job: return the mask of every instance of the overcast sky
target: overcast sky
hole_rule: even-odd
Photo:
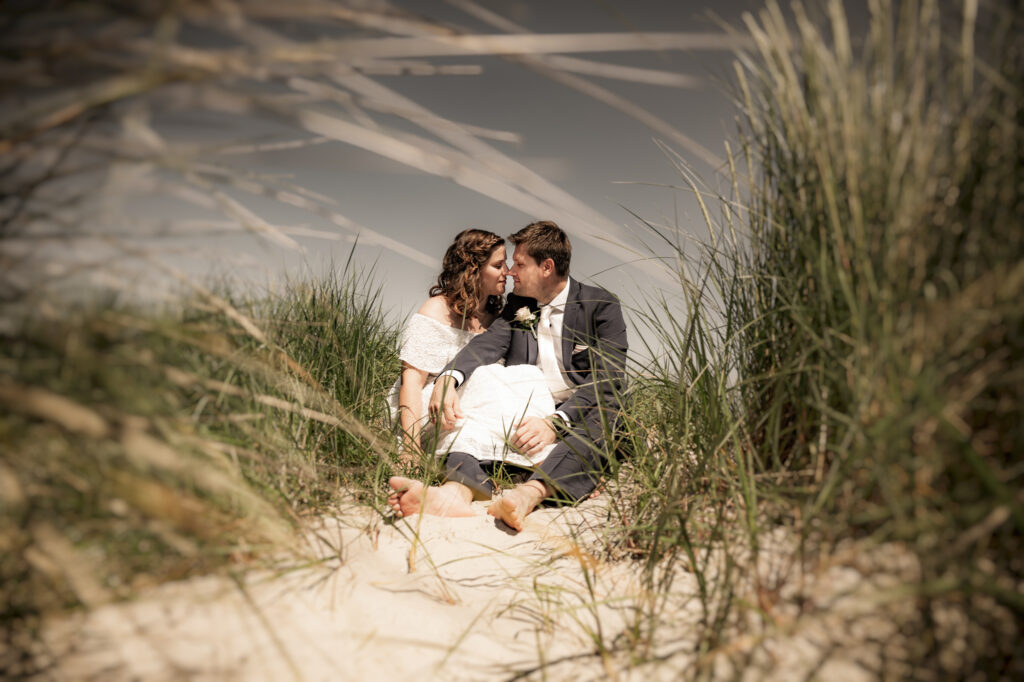
[[[378,76],[376,80],[435,113],[458,122],[518,135],[518,142],[488,141],[496,148],[584,203],[627,232],[647,236],[630,211],[658,222],[675,223],[700,235],[706,234],[689,192],[652,187],[645,184],[680,185],[682,180],[655,142],[664,137],[619,111],[515,63],[495,57],[438,57],[434,63],[480,65],[480,75]],[[292,174],[297,182],[336,200],[343,215],[439,259],[454,234],[467,227],[479,227],[507,235],[534,219],[562,216],[527,214],[443,178],[433,177],[361,149],[333,142],[312,147],[247,156],[243,163],[257,171]],[[723,154],[722,141],[735,130],[733,109],[719,81],[728,78],[733,58],[727,49],[686,51],[582,53],[572,56],[693,76],[697,87],[666,87],[587,77],[662,119],[718,156]],[[754,1],[684,2],[561,0],[557,2],[492,2],[485,5],[529,30],[540,33],[669,32],[719,31],[710,11],[736,25],[742,12],[758,6]],[[359,264],[376,263],[376,273],[387,282],[385,304],[403,313],[416,308],[437,273],[434,269],[386,249],[369,245],[356,250]],[[650,271],[649,267],[621,267],[624,262],[648,255],[636,241],[628,244],[641,253],[618,252],[574,234],[573,274],[583,279],[594,279],[627,297],[631,283]],[[275,272],[295,272],[304,260],[317,267],[328,259],[343,262],[350,243],[298,238],[307,253],[299,254],[253,243],[243,249],[255,277],[264,266]],[[494,30],[444,2],[416,2],[403,5],[427,17],[490,33]],[[271,221],[329,229],[301,211],[288,211],[268,202],[256,208]],[[711,182],[712,166],[676,142],[665,140]],[[211,123],[197,115],[181,114],[174,118],[184,134]],[[248,130],[288,138],[288,129]]]
[[[728,49],[659,50],[653,51],[572,52],[569,57],[678,74],[683,87],[634,83],[588,75],[583,78],[651,114],[680,133],[676,140],[613,108],[511,60],[482,55],[430,57],[431,64],[480,67],[480,73],[461,75],[372,75],[374,82],[443,118],[496,133],[481,138],[489,150],[520,164],[551,192],[563,190],[578,208],[570,211],[518,208],[442,177],[434,176],[335,139],[297,148],[219,157],[219,163],[252,172],[276,175],[334,200],[334,211],[363,228],[354,260],[361,268],[374,267],[377,280],[384,284],[383,304],[398,317],[416,310],[437,275],[437,264],[454,234],[470,226],[508,235],[534,219],[553,219],[564,224],[574,244],[573,277],[607,286],[629,304],[651,299],[654,288],[672,289],[664,273],[649,260],[668,254],[632,214],[703,237],[708,234],[690,191],[671,188],[684,183],[656,139],[673,149],[712,187],[721,183],[712,157],[724,157],[723,141],[736,135],[735,110],[727,93],[734,57]],[[328,263],[344,264],[355,234],[317,215],[265,198],[246,196],[244,206],[271,224],[301,228],[291,234],[299,250],[248,235],[164,240],[164,248],[183,251],[173,262],[198,276],[229,274],[254,287],[288,276],[302,278],[307,267],[317,273]],[[720,32],[719,19],[739,29],[743,12],[760,9],[757,0],[694,2],[646,0],[480,0],[480,5],[529,32],[552,33]],[[196,110],[156,112],[152,126],[170,140],[225,144],[311,139],[310,131],[279,121],[255,118],[244,122]],[[486,35],[497,30],[459,8],[457,2],[412,0],[394,3],[427,18]],[[209,212],[185,209],[174,199],[140,191],[124,208],[147,216],[203,218]],[[376,124],[430,138],[428,134],[402,117],[372,111]],[[390,238],[407,249],[382,246]]]

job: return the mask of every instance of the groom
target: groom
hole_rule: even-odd
[[[528,417],[519,424],[511,443],[529,456],[558,441],[556,446],[526,482],[503,494],[487,511],[519,531],[526,516],[542,501],[557,494],[576,502],[593,492],[606,461],[602,437],[616,420],[624,379],[627,346],[626,329],[620,305],[615,297],[603,289],[582,284],[569,277],[571,245],[565,233],[552,221],[538,221],[527,226],[508,238],[515,246],[510,274],[515,284],[501,317],[462,350],[437,378],[429,406],[430,418],[449,430],[462,415],[456,389],[479,367],[504,359],[506,365],[533,364],[541,368],[556,403],[556,413],[545,418]],[[419,502],[429,491],[434,498],[423,501],[423,512],[457,516],[473,514],[469,505],[475,491],[493,491],[488,476],[476,459],[465,453],[452,452],[447,463],[448,479],[443,486],[426,491],[406,479],[392,479],[392,506],[406,514],[419,511]]]

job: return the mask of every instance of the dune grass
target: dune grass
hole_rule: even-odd
[[[764,599],[736,603],[737,592],[779,591],[755,566],[759,543],[766,532],[781,525],[797,533],[801,565],[818,563],[842,542],[858,538],[864,548],[890,543],[913,554],[916,577],[889,594],[902,634],[902,656],[877,672],[926,678],[1014,677],[1022,671],[1019,645],[1024,609],[1020,536],[1024,529],[1022,396],[1024,381],[1024,234],[1021,230],[1022,121],[1020,14],[1010,3],[966,3],[954,8],[938,3],[872,3],[870,29],[861,46],[853,43],[840,2],[815,19],[797,3],[789,20],[774,2],[746,25],[757,47],[740,59],[736,74],[742,146],[730,159],[732,193],[715,193],[679,166],[706,208],[711,239],[698,252],[676,247],[688,317],[663,324],[668,304],[647,311],[667,351],[642,381],[648,409],[632,415],[646,450],[641,467],[649,476],[636,502],[635,544],[649,551],[648,565],[679,555],[700,575],[705,618],[698,644],[705,666],[727,654],[740,670],[746,655],[729,645],[751,610],[770,620]],[[673,234],[655,227],[672,245]]]
[[[1012,677],[1023,673],[1019,646],[1024,609],[1021,560],[1024,351],[1021,165],[1020,14],[1011,3],[876,2],[864,44],[854,44],[837,1],[820,18],[795,7],[789,19],[773,4],[746,25],[755,47],[740,57],[736,79],[742,146],[729,152],[730,191],[716,192],[679,167],[702,201],[712,238],[695,252],[658,227],[677,259],[685,316],[656,301],[635,313],[661,341],[656,361],[634,373],[616,445],[626,453],[611,510],[621,528],[614,551],[643,561],[653,594],[671,592],[675,569],[695,575],[702,618],[687,640],[697,662],[679,674],[700,679],[720,673],[723,659],[739,674],[762,639],[782,631],[771,615],[783,588],[854,540],[859,551],[896,546],[913,557],[915,577],[890,590],[888,606],[901,634],[900,656],[877,674],[926,678]],[[397,328],[379,308],[371,279],[345,276],[295,284],[282,295],[246,301],[205,292],[174,312],[158,314],[108,306],[29,318],[0,344],[0,479],[4,647],[0,670],[13,676],[31,670],[33,632],[44,613],[116,599],[144,585],[250,559],[289,545],[300,516],[330,505],[343,486],[372,498],[393,461],[394,442],[383,396],[398,373]],[[795,539],[792,575],[762,573],[757,557],[779,527]],[[656,660],[660,600],[654,597],[627,644],[637,661]],[[600,656],[616,648],[600,635]]]
[[[364,491],[372,498],[395,449],[384,395],[397,373],[397,327],[380,310],[370,278],[342,274],[298,285],[260,299],[230,301],[209,291],[164,314],[107,306],[87,306],[52,317],[28,319],[2,346],[0,483],[2,490],[2,541],[3,629],[8,638],[0,667],[11,676],[30,671],[35,630],[42,615],[78,605],[91,607],[132,594],[139,587],[241,562],[302,554],[295,531],[300,517],[335,503],[343,492]]]

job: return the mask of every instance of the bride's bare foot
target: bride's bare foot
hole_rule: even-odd
[[[474,516],[475,514],[470,504],[472,497],[472,490],[461,484],[449,481],[441,486],[426,487],[422,482],[404,477],[395,476],[389,479],[389,484],[393,491],[387,501],[398,517],[409,517],[421,513],[431,515],[454,517]]]
[[[522,531],[525,518],[549,494],[545,485],[534,482],[527,482],[505,492],[494,502],[488,508],[488,514],[498,518],[517,531]]]

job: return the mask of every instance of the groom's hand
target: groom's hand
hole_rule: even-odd
[[[437,423],[442,431],[453,429],[457,420],[463,417],[459,402],[459,398],[454,377],[447,375],[438,378],[435,383],[428,406],[428,411],[431,422]]]
[[[546,446],[556,441],[556,433],[550,420],[542,417],[526,417],[518,426],[512,444],[521,452],[529,456],[537,454]]]

